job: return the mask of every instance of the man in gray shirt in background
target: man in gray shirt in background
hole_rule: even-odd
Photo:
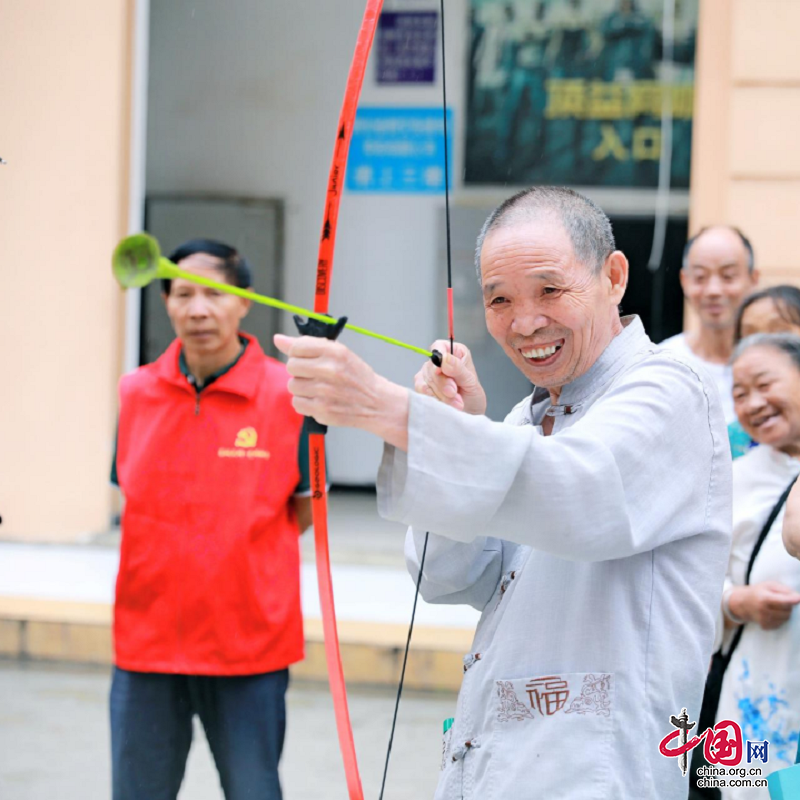
[[[660,346],[680,352],[690,362],[699,365],[708,372],[719,392],[726,423],[735,422],[732,395],[732,373],[729,361],[733,351],[736,317],[742,302],[757,286],[759,274],[754,265],[754,253],[751,243],[738,228],[726,226],[713,226],[703,229],[688,241],[684,250],[680,279],[685,298],[697,317],[700,327],[688,333],[680,333],[662,342]]]

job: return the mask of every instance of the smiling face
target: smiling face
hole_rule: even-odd
[[[767,444],[792,455],[800,455],[800,372],[790,356],[772,346],[751,346],[733,364],[733,394],[735,411],[742,426],[752,439],[762,444]]]
[[[165,298],[167,312],[176,334],[182,341],[187,359],[191,361],[209,361],[221,367],[234,358],[239,349],[238,334],[240,324],[249,309],[250,302],[244,299],[179,278],[172,280],[169,294]],[[223,283],[228,283],[220,259],[205,253],[196,253],[180,261],[177,266],[186,271]]]
[[[748,255],[740,238],[736,232],[726,228],[710,228],[697,238],[689,251],[686,264],[680,273],[680,281],[687,300],[699,317],[702,327],[716,330],[733,329],[737,311],[743,300],[755,287],[758,276],[756,271],[749,272]]]
[[[618,250],[608,256],[600,273],[596,274],[591,266],[578,261],[569,237],[561,222],[551,216],[495,229],[486,236],[481,251],[481,276],[487,328],[512,361],[534,385],[549,389],[557,395],[561,387],[581,376],[591,367],[621,328],[617,307],[625,291],[628,273],[627,260]]]

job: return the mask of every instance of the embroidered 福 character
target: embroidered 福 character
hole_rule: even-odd
[[[533,679],[526,684],[526,690],[529,696],[531,708],[535,708],[544,716],[551,716],[563,708],[569,697],[569,683],[560,676],[545,676]]]

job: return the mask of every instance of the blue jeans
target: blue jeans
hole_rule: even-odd
[[[222,677],[137,673],[115,668],[110,695],[113,800],[175,800],[182,781],[192,738],[192,717],[197,714],[204,728],[216,765],[226,800],[282,800],[278,768],[285,735],[285,695],[288,683],[288,670],[249,676]]]

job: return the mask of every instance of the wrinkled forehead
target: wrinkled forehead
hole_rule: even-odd
[[[179,261],[177,265],[181,270],[219,282],[227,284],[231,283],[224,269],[224,262],[219,258],[207,253],[195,253]],[[177,278],[173,279],[172,284],[181,287],[183,291],[188,288],[203,290],[203,286],[187,279]]]
[[[757,326],[766,326],[776,321],[786,322],[788,326],[792,323],[784,304],[777,302],[775,298],[771,297],[763,297],[750,303],[742,310],[742,323]]]
[[[788,374],[796,374],[800,378],[800,371],[789,354],[785,352],[778,347],[767,344],[758,344],[748,347],[737,356],[733,363],[733,375],[735,384],[758,381],[761,377]]]
[[[494,229],[487,234],[482,246],[480,255],[481,273],[483,278],[498,270],[526,265],[535,266],[546,264],[556,269],[565,269],[578,265],[572,242],[563,224],[557,218],[549,217],[514,221],[502,225]]]
[[[219,272],[223,272],[224,262],[219,258],[207,253],[200,252],[189,255],[178,262],[177,266],[186,271],[199,271],[214,270]]]

